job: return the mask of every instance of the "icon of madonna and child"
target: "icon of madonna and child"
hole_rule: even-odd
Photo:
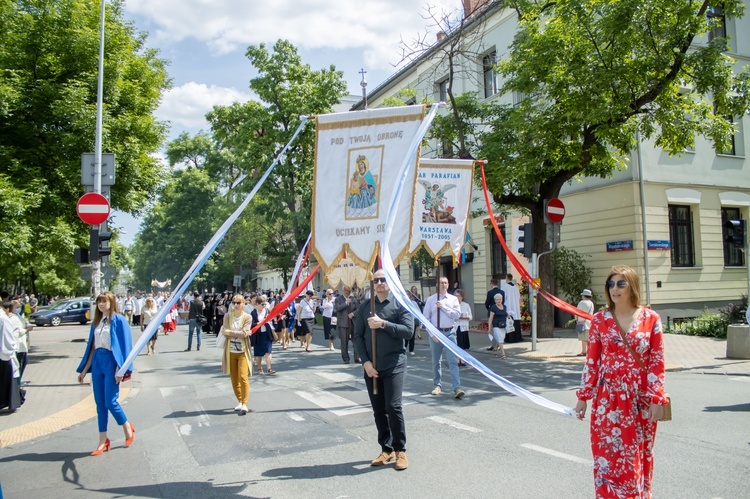
[[[370,170],[370,163],[366,156],[361,154],[356,158],[354,171],[348,185],[347,197],[346,218],[362,218],[376,216],[377,210],[377,176],[372,174]]]

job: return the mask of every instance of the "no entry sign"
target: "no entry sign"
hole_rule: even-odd
[[[553,223],[560,223],[564,219],[565,213],[565,208],[563,203],[559,198],[554,198],[549,200],[546,207],[546,214],[549,220]]]
[[[79,217],[84,223],[91,225],[98,225],[104,222],[108,219],[110,212],[110,206],[108,200],[100,194],[96,193],[86,193],[78,200],[76,209]]]

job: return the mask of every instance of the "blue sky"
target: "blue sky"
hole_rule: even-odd
[[[431,33],[433,21],[426,19],[427,0],[224,0],[126,0],[125,13],[138,29],[149,34],[147,46],[159,49],[161,56],[170,61],[168,68],[174,87],[164,95],[156,116],[171,124],[170,139],[185,131],[193,133],[208,128],[203,116],[215,105],[228,105],[236,101],[247,101],[253,97],[247,85],[256,74],[244,54],[248,46],[263,43],[271,47],[279,38],[288,39],[297,47],[304,62],[317,69],[334,65],[343,72],[351,93],[361,94],[359,71],[363,68],[367,71],[368,88],[372,90],[395,71],[395,66],[402,60],[400,43],[402,39],[408,42],[425,33]],[[115,213],[115,224],[125,229],[122,240],[126,245],[132,244],[140,222],[123,213]],[[462,8],[461,0],[429,1],[435,12],[455,12]]]

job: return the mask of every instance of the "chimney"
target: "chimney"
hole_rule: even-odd
[[[464,9],[465,19],[467,19],[472,16],[475,12],[491,2],[493,0],[463,0],[463,5]]]
[[[446,34],[444,31],[439,31],[437,34],[437,41],[438,43],[445,39],[447,35]]]

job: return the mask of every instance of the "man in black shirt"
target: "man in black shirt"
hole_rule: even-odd
[[[413,316],[396,302],[385,280],[384,270],[379,270],[374,274],[375,302],[375,315],[370,316],[370,299],[365,300],[358,309],[354,330],[354,339],[355,349],[362,357],[366,383],[378,432],[378,442],[381,446],[381,454],[371,462],[371,466],[381,466],[396,459],[396,470],[403,470],[409,467],[405,452],[406,443],[405,424],[402,409],[403,382],[406,369],[406,355],[404,340],[410,339],[413,334]],[[372,334],[376,334],[377,360],[373,366]],[[373,382],[377,383],[377,395],[373,394]]]

